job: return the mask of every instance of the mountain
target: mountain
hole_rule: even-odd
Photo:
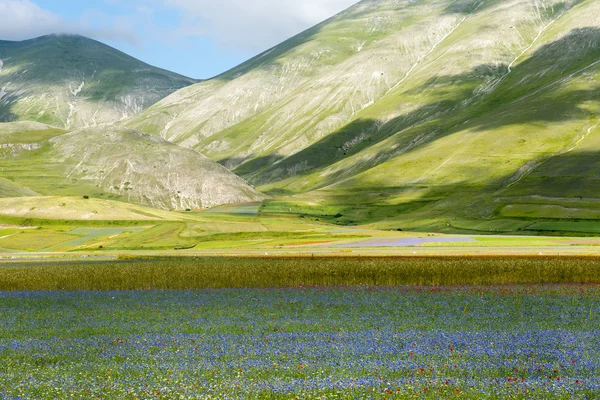
[[[336,222],[350,224],[371,222],[380,227],[441,229],[451,225],[472,227],[471,220],[507,220],[506,225],[521,227],[536,219],[599,218],[600,168],[596,162],[599,149],[600,82],[600,2],[591,0],[364,0],[351,8],[214,79],[179,90],[142,113],[126,121],[127,125],[197,150],[224,165],[280,201],[269,201],[264,211],[303,213],[336,217]]]
[[[138,113],[177,90],[198,81],[148,65],[104,44],[84,37],[72,35],[52,35],[19,42],[0,41],[0,121],[32,120],[68,129],[93,126],[105,123],[114,123]]]
[[[34,123],[0,124],[0,159],[0,197],[31,196],[38,194],[44,196],[75,196],[129,202],[167,210],[199,209],[225,204],[251,202],[263,199],[258,192],[228,170],[193,150],[180,147],[157,137],[122,127],[106,126],[82,129],[70,133]]]

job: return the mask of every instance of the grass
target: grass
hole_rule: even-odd
[[[43,227],[39,229],[0,228],[0,246],[33,250],[41,246],[70,246],[63,240],[79,231],[75,250],[116,252],[168,250],[180,248],[264,251],[268,248],[362,237],[398,237],[400,233],[373,232],[368,229],[529,233],[600,233],[597,183],[599,136],[591,128],[598,122],[598,68],[576,73],[599,59],[598,28],[572,29],[583,20],[589,21],[594,0],[576,2],[508,72],[507,65],[564,6],[552,1],[552,12],[508,7],[473,14],[432,50],[433,27],[452,25],[438,9],[443,3],[375,4],[376,14],[357,13],[320,26],[219,78],[219,85],[196,96],[207,104],[220,104],[235,91],[240,93],[235,115],[224,111],[209,117],[186,102],[154,111],[181,113],[182,123],[165,116],[138,117],[146,127],[173,121],[174,140],[205,138],[196,145],[215,159],[234,164],[249,154],[256,158],[236,170],[278,198],[264,204],[258,216],[180,214],[182,221],[123,221],[114,216],[104,221],[72,221],[67,214],[43,213],[32,203],[22,216],[0,216],[0,222]],[[122,258],[113,262],[0,262],[0,397],[5,398],[396,398],[529,398],[590,399],[599,397],[600,261],[590,257],[286,258]],[[76,179],[65,180],[64,167],[41,149],[0,160],[1,191],[20,194],[30,188],[43,194],[103,197],[103,190]],[[528,246],[557,254],[570,246],[599,246],[598,240],[515,237],[478,237],[473,247]],[[116,76],[85,88],[88,98],[117,97],[125,78]],[[77,227],[139,226],[136,232],[70,230]],[[330,225],[362,225],[343,235]],[[95,202],[81,202],[81,211],[95,212]],[[518,177],[519,169],[535,161],[533,171]],[[414,56],[432,51],[413,69]],[[297,82],[301,83],[284,98],[275,98]],[[389,53],[390,36],[398,49]],[[511,30],[498,21],[511,19]],[[206,132],[216,126],[227,129],[221,132]],[[502,2],[489,0],[481,8]],[[388,92],[404,76],[403,84]],[[240,212],[234,205],[224,212]]]
[[[597,221],[544,221],[542,222],[537,222],[527,227],[528,230],[546,232],[566,232],[577,233],[596,234],[600,234],[600,223]]]
[[[82,197],[86,195],[95,198],[111,200],[119,200],[125,197],[110,193],[88,182],[73,178],[67,179],[67,167],[49,154],[50,146],[45,143],[41,148],[23,152],[14,157],[8,150],[0,150],[0,177],[26,187],[40,194],[50,196],[71,196]]]
[[[273,200],[266,200],[260,210],[261,215],[299,215],[304,218],[315,221],[322,221],[330,224],[343,225],[359,225],[377,221],[398,218],[406,214],[424,207],[432,202],[428,201],[404,203],[398,204],[387,204],[379,199],[369,199],[363,197],[373,197],[373,191],[367,194],[358,192],[353,194],[347,193],[345,202],[340,202],[336,195],[336,201],[326,201],[316,204],[297,201]]]
[[[134,254],[171,255],[175,252],[185,250],[185,255],[212,255],[233,254],[242,256],[253,255],[301,255],[322,254],[387,255],[412,254],[418,248],[398,247],[385,247],[361,248],[360,243],[373,239],[390,242],[426,236],[442,236],[459,232],[474,240],[467,243],[428,243],[418,246],[428,254],[446,254],[450,249],[455,254],[509,254],[514,251],[529,254],[556,254],[587,255],[595,252],[596,238],[583,236],[598,235],[597,223],[593,221],[548,221],[490,220],[486,221],[442,219],[428,221],[432,224],[421,232],[405,220],[386,220],[386,227],[368,225],[345,227],[328,223],[328,218],[336,220],[335,215],[323,215],[317,207],[314,214],[290,215],[270,213],[269,204],[282,205],[286,202],[268,202],[259,215],[195,212],[169,212],[150,210],[155,214],[145,213],[146,217],[166,218],[162,220],[135,220],[146,208],[129,204],[95,199],[72,198],[80,207],[69,214],[74,215],[89,213],[86,204],[103,214],[93,214],[93,218],[110,217],[110,207],[115,208],[115,220],[103,219],[86,220],[60,219],[58,214],[51,212],[60,199],[42,197],[39,202],[26,197],[20,202],[27,214],[36,212],[42,215],[54,215],[57,219],[45,219],[0,215],[0,231],[8,230],[6,234],[0,234],[0,249],[17,251],[70,252],[97,254]],[[0,205],[7,201],[17,204],[17,199],[0,199]],[[515,234],[502,236],[492,235],[504,231]],[[69,213],[70,207],[59,208],[62,213]],[[341,245],[347,246],[356,243],[351,249],[341,249]]]
[[[113,227],[117,226],[121,227],[138,226],[146,226],[153,223],[153,221],[143,220],[82,220],[60,219],[47,219],[31,218],[8,216],[10,215],[0,215],[0,224],[12,225],[28,227],[61,228],[66,226],[77,227]]]
[[[547,204],[543,205],[537,204],[511,204],[502,208],[499,215],[506,217],[517,217],[535,219],[586,219],[591,220],[596,219],[600,219],[600,214],[598,209],[576,208],[570,208],[557,205],[553,205]]]
[[[504,219],[497,219],[488,221],[476,220],[451,220],[451,226],[459,230],[493,233],[508,233],[517,232],[531,224],[531,222],[527,221]]]
[[[152,251],[190,249],[202,244],[211,247],[221,247],[224,242],[232,247],[247,248],[258,240],[270,246],[277,245],[276,241],[310,242],[328,235],[330,239],[339,240],[357,238],[352,234],[330,234],[330,226],[295,217],[266,217],[249,214],[231,214],[194,212],[186,213],[168,212],[125,203],[93,199],[86,200],[82,198],[48,198],[42,197],[38,200],[31,198],[15,199],[0,199],[0,204],[12,204],[23,209],[26,215],[45,215],[56,219],[44,219],[0,214],[0,227],[4,226],[14,228],[19,235],[6,242],[4,248],[22,250],[32,248],[27,243],[29,237],[22,235],[33,228],[51,234],[62,235],[73,231],[76,235],[82,234],[80,239],[67,241],[60,246],[53,246],[48,250],[57,251],[133,251],[137,250]],[[87,214],[95,219],[62,219],[59,217],[82,217]],[[99,214],[91,214],[91,209],[96,210]],[[148,219],[134,219],[144,217]]]
[[[164,223],[140,232],[132,233],[125,238],[114,241],[106,246],[108,249],[129,250],[144,249],[149,250],[172,249],[191,248],[197,244],[197,240],[193,238],[187,238],[180,236],[186,227],[186,224],[176,223]]]
[[[595,46],[573,58],[566,55],[585,35],[598,36],[598,29],[573,31],[562,39],[542,38],[538,45],[545,45],[525,56],[501,82],[497,90],[474,97],[483,80],[505,75],[504,66],[493,73],[487,64],[463,74],[443,75],[444,66],[430,62],[398,89],[355,116],[356,120],[345,127],[330,133],[325,139],[282,161],[268,164],[268,170],[260,172],[256,181],[273,194],[286,192],[320,201],[318,189],[325,187],[330,191],[338,191],[338,198],[319,203],[320,208],[335,208],[334,212],[325,211],[326,215],[342,214],[339,197],[355,198],[353,194],[367,189],[374,193],[383,193],[391,203],[397,196],[387,191],[390,187],[421,188],[421,198],[405,200],[405,208],[394,215],[392,207],[386,215],[383,201],[359,202],[355,209],[358,215],[350,220],[362,223],[375,223],[393,218],[402,227],[419,220],[435,218],[439,213],[449,217],[470,220],[481,218],[484,226],[500,203],[511,204],[512,198],[530,195],[547,198],[548,205],[519,209],[500,215],[501,219],[552,218],[598,218],[598,208],[588,208],[589,200],[596,200],[598,136],[592,128],[597,124],[598,104],[592,97],[595,89],[589,78],[599,76],[597,67],[563,81],[568,72],[583,68],[597,60],[599,48]],[[478,45],[467,41],[470,34],[461,28],[441,48],[451,43],[466,42],[463,48],[473,48]],[[469,62],[469,57],[439,50],[444,56],[434,60],[443,60],[453,56],[457,60],[446,65]],[[514,182],[516,171],[535,160],[533,172]],[[390,119],[404,106],[422,105],[414,114],[409,113]],[[303,161],[309,165],[290,177],[280,175]],[[355,138],[359,143],[342,155],[334,150],[351,141]],[[577,200],[564,209],[552,205],[562,197]],[[491,231],[512,231],[512,227],[491,227]],[[238,170],[253,178],[257,172],[242,169]],[[484,16],[476,15],[464,25],[468,25]],[[549,57],[555,59],[553,65],[548,64]],[[524,97],[535,91],[536,96]],[[551,85],[536,93],[544,85]]]
[[[598,60],[598,28],[591,26],[579,30],[572,24],[588,14],[594,2],[590,0],[555,7],[554,12],[566,11],[565,18],[539,36],[530,50],[516,61],[509,73],[507,66],[523,46],[535,39],[540,28],[556,17],[525,4],[517,17],[507,8],[491,13],[476,12],[433,49],[430,36],[437,24],[447,27],[456,23],[440,4],[369,4],[316,27],[214,80],[186,90],[127,123],[148,125],[172,126],[170,139],[192,145],[236,171],[276,198],[261,211],[268,215],[295,214],[340,225],[370,224],[384,229],[498,232],[518,232],[527,220],[554,218],[591,220],[599,216],[599,208],[587,206],[597,199],[595,174],[600,144],[594,130],[600,108],[597,99],[598,67],[585,69]],[[79,179],[66,181],[62,166],[41,149],[0,162],[0,176],[45,195],[72,195],[124,199]],[[243,92],[235,118],[224,112],[213,113],[200,104],[219,104],[237,90]],[[119,78],[89,87],[87,81],[85,89],[111,93],[123,82]],[[548,204],[515,204],[524,195],[548,196]],[[509,34],[498,21],[516,18]],[[493,46],[482,46],[481,35],[498,39]],[[576,199],[569,207],[556,205],[559,198]],[[530,164],[533,170],[517,179],[519,169]],[[407,43],[396,51],[388,52],[393,43]],[[281,82],[285,90],[273,89],[271,82]],[[428,55],[413,66],[417,54]],[[444,219],[464,221],[447,226]],[[335,102],[322,102],[322,98],[336,98]],[[44,165],[44,171],[36,170],[35,165]],[[292,195],[304,196],[296,202]],[[506,214],[494,215],[499,208]]]
[[[0,178],[0,195],[3,197],[15,197],[28,196],[32,196],[36,195],[36,193],[25,187],[3,178]]]
[[[240,233],[231,233],[215,234],[201,237],[195,249],[199,250],[222,249],[250,250],[259,248],[270,249],[291,249],[302,247],[302,251],[309,254],[314,245],[325,245],[351,239],[366,239],[371,237],[367,235],[337,234],[329,232],[242,232]]]
[[[28,219],[47,220],[69,220],[74,221],[78,220],[123,221],[147,221],[147,223],[154,221],[174,221],[186,218],[181,214],[170,212],[133,204],[103,199],[66,196],[62,197],[50,196],[36,196],[38,197],[15,198],[0,199],[0,214]]]
[[[41,141],[28,146],[24,144],[2,144],[0,134],[0,197],[16,197],[42,195],[28,201],[33,205],[21,204],[24,200],[4,200],[22,206],[19,210],[5,213],[33,218],[112,219],[169,219],[168,213],[146,207],[127,207],[123,204],[101,205],[102,201],[120,200],[124,203],[143,204],[163,210],[192,208],[199,209],[233,201],[241,202],[261,199],[260,195],[238,178],[220,166],[194,152],[137,132],[113,126],[105,126],[100,128],[88,129],[60,136],[50,141]],[[27,138],[28,132],[19,132],[21,124],[6,126],[4,129],[14,129],[12,136],[21,141],[20,134]],[[219,184],[201,186],[203,181],[197,177],[209,175]],[[189,171],[178,181],[172,181],[170,172],[178,172],[182,169]],[[89,199],[91,204],[73,204],[72,198]],[[81,215],[67,215],[58,208],[61,203],[64,211],[77,210]],[[5,204],[0,204],[0,211],[13,209]],[[56,200],[58,204],[45,204]]]
[[[330,239],[334,241],[341,239],[355,239],[364,238],[370,236],[350,235],[337,235],[329,233],[301,232],[240,232],[236,233],[230,233],[214,234],[201,237],[199,242],[234,241],[244,241],[267,240],[298,240],[303,239],[307,240],[318,239]]]
[[[67,232],[69,235],[77,235],[78,238],[43,249],[46,252],[69,251],[75,251],[79,250],[83,251],[104,248],[107,244],[112,242],[133,232],[140,232],[149,228],[147,227],[128,227],[120,228],[116,227],[110,228],[103,227],[99,228],[89,227],[85,227],[81,228],[76,228]]]
[[[67,133],[63,130],[49,127],[48,129],[32,130],[20,130],[16,132],[2,132],[2,126],[0,126],[0,145],[5,144],[33,144],[40,143],[55,137]]]
[[[115,262],[78,262],[10,263],[0,265],[0,291],[77,290],[155,290],[222,288],[310,287],[365,286],[431,285],[436,286],[463,285],[543,284],[576,283],[583,284],[600,283],[600,263],[594,258],[563,257],[533,258],[522,257],[502,258],[476,258],[416,258],[407,258],[158,258],[122,260]]]
[[[21,231],[0,239],[0,248],[5,248],[24,251],[39,251],[55,245],[79,238],[78,236],[46,229],[44,230],[31,230]]]

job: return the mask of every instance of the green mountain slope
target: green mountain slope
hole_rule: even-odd
[[[425,0],[411,1],[365,0],[339,15],[215,79],[180,90],[129,121],[129,125],[198,150],[226,166],[274,196],[289,196],[283,208],[273,201],[267,210],[339,215],[339,223],[376,222],[385,227],[445,227],[461,219],[528,218],[563,218],[559,215],[532,216],[511,204],[532,202],[525,197],[535,196],[537,204],[559,205],[568,200],[571,208],[593,208],[598,196],[595,137],[600,123],[600,2],[593,0]]]
[[[0,123],[0,165],[9,165],[13,159],[26,152],[37,149],[41,147],[41,142],[65,133],[66,131],[35,122],[16,122],[12,123]],[[0,198],[12,198],[38,196],[36,192],[24,186],[7,179],[0,178]],[[6,172],[4,167],[0,166],[0,175]]]
[[[24,197],[35,196],[38,194],[27,188],[5,179],[0,178],[0,198],[11,198]]]
[[[197,82],[188,78],[150,66],[99,42],[79,36],[52,35],[20,42],[0,41],[0,121],[33,120],[65,128],[75,128],[115,122],[136,114],[168,95],[181,88]]]
[[[225,204],[259,201],[262,197],[258,192],[225,168],[190,149],[185,149],[156,137],[125,128],[105,126],[85,129],[69,133],[53,129],[47,129],[41,124],[35,126],[16,124],[0,124],[0,143],[7,142],[4,147],[0,146],[0,188],[9,194],[0,193],[1,197],[16,197],[9,193],[10,188],[14,194],[16,186],[24,189],[20,196],[32,196],[38,193],[44,196],[74,196],[123,201],[151,206],[155,208],[179,210],[205,208]],[[19,132],[20,127],[28,130]],[[3,135],[2,132],[13,132]]]

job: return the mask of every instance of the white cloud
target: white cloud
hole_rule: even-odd
[[[252,51],[262,50],[278,43],[340,12],[357,2],[357,0],[153,0],[162,2],[165,6],[181,10],[182,23],[178,34],[187,35],[199,35],[209,37],[229,46]]]
[[[42,9],[35,4],[28,0],[0,0],[0,38],[7,40],[20,40],[26,38],[51,33],[61,26],[61,18],[52,13]]]
[[[222,46],[249,52],[258,52],[276,44],[332,16],[350,6],[359,0],[103,0],[108,4],[119,6],[123,12],[119,15],[108,14],[95,2],[96,8],[88,8],[75,20],[67,20],[36,5],[34,0],[0,0],[0,40],[21,40],[52,33],[76,33],[102,40],[123,41],[137,46],[144,42],[176,39],[187,36],[201,36],[217,42]],[[167,27],[162,23],[162,12],[174,10],[179,17],[178,24]]]
[[[79,34],[99,39],[114,40],[120,40],[135,44],[139,42],[136,34],[130,29],[131,25],[120,16],[111,16],[103,14],[94,14],[85,15],[78,21],[67,21],[55,14],[41,8],[30,0],[0,0],[0,40],[23,40],[54,33],[62,33]]]

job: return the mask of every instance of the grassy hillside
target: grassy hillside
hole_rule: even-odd
[[[197,82],[188,78],[150,66],[99,42],[79,36],[63,35],[52,35],[20,42],[0,41],[0,121],[31,120],[66,128],[75,128],[115,122],[138,113],[176,90]]]
[[[34,197],[6,198],[0,200],[0,214],[20,218],[38,220],[96,221],[173,221],[185,219],[178,214],[132,204],[101,199],[85,199],[81,197],[66,197],[38,196]]]
[[[8,171],[13,168],[12,161],[28,151],[37,149],[42,145],[39,143],[65,133],[65,131],[39,123],[33,122],[17,122],[13,123],[0,123],[0,177],[0,198],[29,197],[39,195],[29,188],[4,177],[9,176]]]
[[[190,149],[185,149],[158,138],[129,129],[106,126],[86,129],[69,133],[39,125],[18,123],[0,125],[0,197],[32,196],[38,193],[44,196],[73,196],[122,201],[146,205],[159,209],[185,210],[212,207],[219,205],[257,201],[263,198],[258,192],[225,168]]]
[[[5,179],[0,178],[0,198],[9,197],[9,198],[14,197],[35,196],[36,194],[34,191]]]
[[[131,125],[196,149],[225,165],[280,201],[269,202],[263,212],[295,212],[328,218],[342,224],[372,223],[381,228],[451,229],[455,226],[479,226],[464,221],[507,219],[505,226],[520,226],[520,222],[542,219],[558,223],[562,219],[595,220],[598,189],[595,136],[599,132],[600,30],[600,3],[592,0],[540,0],[524,2],[515,0],[420,0],[416,2],[364,1],[335,17],[215,79],[179,91],[127,122]],[[527,203],[560,207],[537,207],[533,215]],[[496,224],[492,222],[481,229],[494,231]]]

